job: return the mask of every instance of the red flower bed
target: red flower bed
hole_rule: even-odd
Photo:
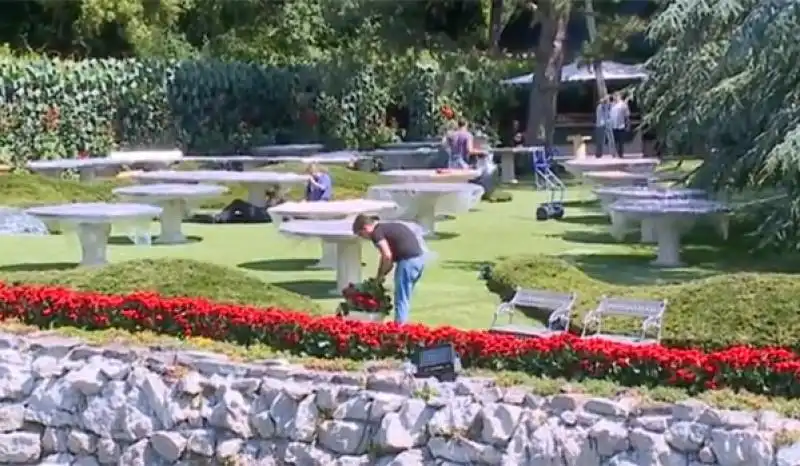
[[[349,321],[334,317],[316,317],[275,308],[266,309],[220,304],[193,298],[168,298],[148,293],[114,296],[74,291],[56,287],[0,285],[0,319],[15,319],[41,327],[71,326],[89,329],[119,328],[133,331],[146,330],[182,337],[199,336],[246,345],[257,343],[319,357],[346,357],[356,359],[392,357],[404,358],[417,346],[452,341],[466,367],[525,371],[533,375],[553,377],[610,379],[625,385],[668,385],[697,390],[727,387],[774,395],[800,397],[800,357],[787,349],[738,347],[708,353],[697,350],[669,348],[655,345],[637,346],[581,339],[570,335],[544,339],[522,339],[480,331],[465,331],[447,327],[431,328],[421,325],[378,324]]]

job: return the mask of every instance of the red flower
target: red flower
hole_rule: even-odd
[[[218,303],[198,298],[172,298],[145,292],[116,296],[45,286],[13,286],[0,282],[0,320],[13,319],[44,328],[66,325],[88,329],[148,330],[178,337],[203,337],[245,345],[261,344],[318,357],[344,357],[356,359],[405,358],[418,346],[452,342],[466,367],[523,371],[535,376],[575,378],[601,378],[634,385],[671,385],[696,391],[726,388],[776,396],[795,396],[794,388],[800,381],[800,355],[786,348],[737,346],[709,352],[652,345],[634,345],[562,335],[549,338],[526,339],[480,331],[418,325],[379,324],[345,320],[335,317],[313,317],[306,314],[278,308],[258,308]],[[343,305],[352,306],[351,310],[390,312],[391,303],[383,284],[370,280],[348,288]]]
[[[452,108],[446,105],[443,105],[440,110],[440,112],[443,118],[447,120],[451,120],[455,117],[455,113]]]

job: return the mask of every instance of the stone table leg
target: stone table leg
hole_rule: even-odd
[[[416,197],[416,212],[413,221],[419,224],[423,229],[425,237],[435,236],[436,206],[438,196],[421,195]]]
[[[266,208],[266,193],[267,189],[265,185],[261,184],[246,184],[245,186],[248,192],[247,202],[258,208]]]
[[[112,226],[108,223],[79,223],[77,226],[77,234],[80,242],[82,255],[80,266],[90,266],[103,265],[107,263],[106,254],[108,241]]]
[[[610,217],[611,223],[610,233],[613,238],[618,241],[623,241],[629,229],[629,221],[627,217],[623,214],[612,211],[609,213]]]
[[[656,225],[652,218],[646,218],[641,221],[641,225],[640,242],[648,244],[653,244],[657,242],[657,234]]]
[[[513,153],[503,152],[501,155],[501,182],[506,183],[517,183],[515,176],[515,154]]]
[[[342,241],[336,243],[336,278],[337,288],[331,291],[332,294],[339,296],[342,290],[346,288],[350,283],[357,284],[361,282],[361,277],[362,245],[357,239],[352,241]]]
[[[92,167],[79,168],[79,180],[82,182],[90,182],[94,180],[96,176],[96,169]]]
[[[337,270],[337,254],[336,256],[337,247],[335,243],[332,243],[321,240],[322,252],[322,256],[318,262],[310,267],[311,269],[320,270]]]
[[[720,214],[713,217],[714,224],[717,231],[720,235],[723,240],[727,240],[729,235],[729,228],[730,218],[728,214]]]
[[[650,264],[661,267],[681,267],[680,254],[680,231],[676,220],[667,216],[655,219],[658,253],[656,260]]]
[[[182,232],[182,221],[187,210],[187,203],[182,199],[172,199],[161,203],[162,210],[162,215],[160,216],[161,232],[156,241],[159,244],[181,244],[186,242],[186,238]]]

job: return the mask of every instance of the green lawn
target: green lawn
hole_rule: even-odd
[[[563,221],[537,222],[534,217],[535,207],[547,197],[524,186],[513,189],[514,200],[507,203],[480,203],[479,210],[437,224],[442,238],[431,240],[429,245],[438,255],[438,259],[429,265],[414,297],[412,316],[414,321],[437,325],[450,325],[463,328],[486,328],[499,301],[477,277],[481,264],[519,255],[542,254],[572,257],[589,275],[611,282],[648,285],[693,279],[719,273],[714,251],[708,246],[697,246],[688,255],[695,266],[687,269],[663,270],[650,268],[644,258],[653,251],[649,246],[614,243],[605,233],[606,223],[589,200],[591,195],[587,187],[570,187],[566,215]],[[289,240],[278,233],[273,225],[211,225],[185,224],[185,233],[197,240],[186,245],[139,247],[128,244],[123,237],[116,238],[108,249],[111,262],[148,258],[177,258],[192,259],[237,268],[274,285],[309,296],[323,309],[333,310],[337,302],[327,292],[334,287],[334,271],[313,271],[306,268],[318,258],[320,247],[318,242]],[[43,271],[73,267],[79,257],[77,239],[71,235],[44,237],[0,237],[0,276],[12,278],[22,271]],[[373,273],[376,261],[374,250],[365,243],[365,277]]]

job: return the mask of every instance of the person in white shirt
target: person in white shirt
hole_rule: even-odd
[[[475,161],[474,167],[479,173],[478,177],[469,182],[480,185],[484,188],[484,196],[491,194],[496,186],[496,179],[497,166],[493,159],[493,155],[489,146],[489,142],[488,137],[480,133],[475,136],[475,145],[474,149]]]
[[[627,140],[630,127],[630,111],[626,100],[621,93],[616,93],[609,114],[611,127],[613,131],[614,140],[616,148],[616,156],[620,158],[624,157],[624,145]]]
[[[594,138],[595,144],[595,156],[600,159],[604,154],[606,139],[610,123],[610,111],[611,105],[607,96],[599,100],[596,109],[596,118]]]

